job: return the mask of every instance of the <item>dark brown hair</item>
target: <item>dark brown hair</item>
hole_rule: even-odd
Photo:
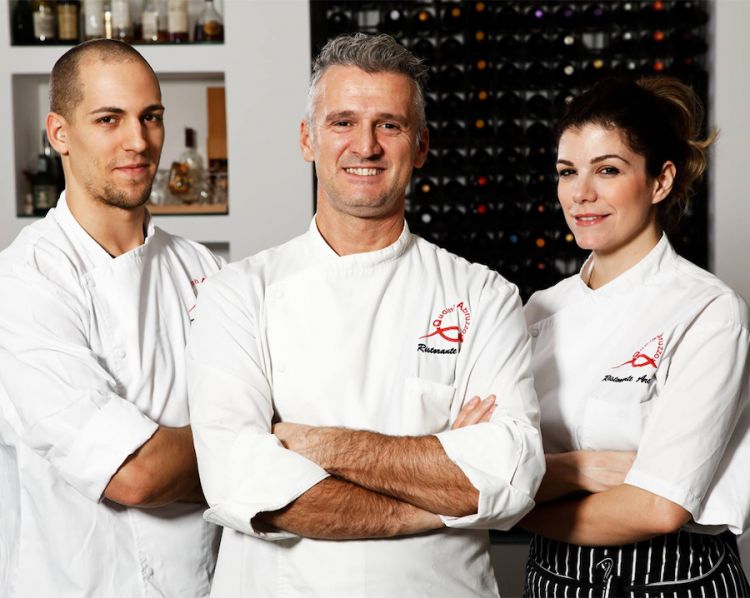
[[[645,158],[647,176],[653,178],[659,175],[665,162],[670,161],[676,165],[676,175],[670,195],[656,206],[658,223],[662,229],[669,231],[675,230],[688,205],[695,184],[701,177],[707,168],[707,150],[716,138],[715,131],[705,139],[700,138],[704,109],[698,97],[690,87],[671,77],[650,77],[637,80],[625,78],[610,78],[600,81],[587,91],[573,100],[557,126],[557,141],[567,129],[579,129],[590,123],[622,132],[631,150]]]
[[[105,62],[114,61],[126,62],[133,61],[141,62],[153,74],[158,86],[158,80],[151,67],[139,52],[126,43],[110,39],[94,39],[77,45],[66,52],[58,59],[53,68],[50,77],[49,91],[50,111],[55,112],[69,119],[77,106],[83,100],[83,91],[80,80],[79,69],[81,61],[88,56],[93,56],[97,59]]]

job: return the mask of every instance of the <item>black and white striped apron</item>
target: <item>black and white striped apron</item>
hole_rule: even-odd
[[[741,567],[734,539],[728,532],[715,536],[680,531],[633,544],[610,547],[584,547],[547,539],[538,535],[532,537],[526,569],[525,598],[750,598],[750,587]]]

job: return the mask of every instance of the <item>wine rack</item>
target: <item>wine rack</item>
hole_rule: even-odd
[[[571,98],[607,74],[670,74],[692,85],[707,106],[709,77],[707,67],[709,3],[689,0],[662,0],[609,2],[569,1],[431,1],[416,2],[374,1],[310,1],[312,51],[315,56],[328,39],[345,32],[389,33],[423,59],[430,68],[427,98],[427,116],[431,140],[430,154],[424,167],[414,171],[406,206],[409,227],[416,233],[468,259],[488,265],[518,285],[524,300],[532,293],[578,271],[584,257],[566,226],[556,198],[554,123]],[[707,186],[704,181],[672,242],[682,255],[704,268],[708,263],[708,225]]]

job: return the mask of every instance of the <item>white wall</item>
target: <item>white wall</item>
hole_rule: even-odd
[[[721,130],[713,158],[712,185],[712,264],[714,272],[723,280],[742,294],[746,301],[750,301],[750,163],[747,158],[750,151],[750,110],[747,103],[750,98],[750,67],[747,62],[750,57],[750,3],[746,0],[715,0],[714,34],[713,119],[713,125]]]

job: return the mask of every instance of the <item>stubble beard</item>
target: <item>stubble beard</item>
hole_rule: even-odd
[[[132,196],[109,185],[105,185],[103,189],[94,191],[91,195],[95,197],[100,202],[106,205],[129,211],[137,209],[143,206],[148,200],[150,196],[152,185],[151,181],[144,189],[142,193]]]

